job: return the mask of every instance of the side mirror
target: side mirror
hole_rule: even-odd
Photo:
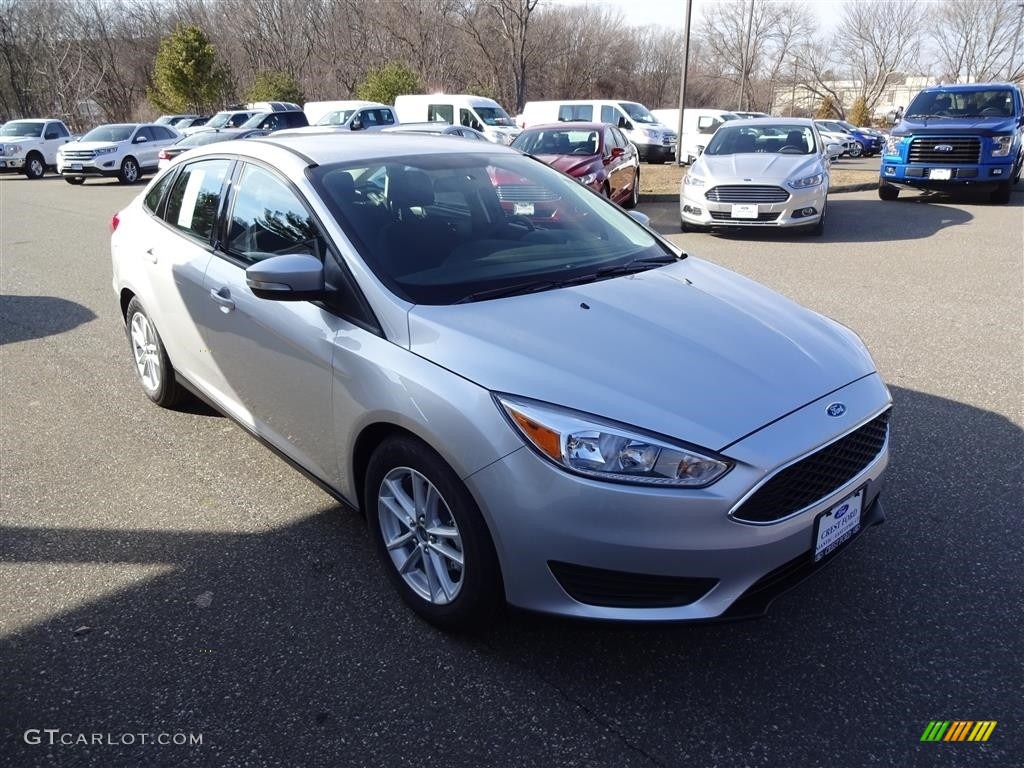
[[[44,140],[54,140],[60,138],[59,134],[54,131],[50,131],[52,132],[47,132],[44,136]]]
[[[650,227],[650,217],[645,214],[635,210],[628,211],[628,215],[638,223],[645,227]]]
[[[621,129],[632,130],[633,126],[631,122],[625,117],[620,117],[618,121],[617,127]]]
[[[148,141],[147,137],[143,135],[139,135],[141,136],[137,136],[133,141],[133,145],[134,144],[144,143]]]
[[[309,254],[288,254],[272,256],[257,262],[246,269],[246,283],[254,295],[262,299],[284,301],[317,300],[323,297],[325,287],[323,262]]]
[[[622,157],[625,153],[624,148],[620,147],[611,147],[610,158],[615,159]]]
[[[363,125],[362,121],[360,117],[356,116],[352,120],[350,124],[350,130],[354,131],[363,130]]]

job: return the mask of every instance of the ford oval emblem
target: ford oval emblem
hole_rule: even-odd
[[[826,411],[827,415],[831,417],[838,417],[843,415],[846,411],[846,406],[840,402],[835,402],[827,406]]]
[[[843,504],[842,506],[835,510],[834,515],[836,519],[843,517],[850,508],[850,504]]]
[[[941,144],[933,147],[933,150],[939,152],[950,152],[954,151],[953,145],[945,144]]]

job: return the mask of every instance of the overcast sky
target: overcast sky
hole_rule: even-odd
[[[607,6],[621,9],[628,22],[637,25],[655,24],[682,29],[685,9],[685,0],[547,0],[547,4],[589,4]],[[831,29],[833,25],[832,20],[841,6],[850,0],[807,0],[807,4],[816,12],[823,29]],[[699,23],[704,8],[721,0],[694,0],[692,25]]]

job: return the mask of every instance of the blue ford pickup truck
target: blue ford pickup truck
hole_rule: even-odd
[[[1004,205],[1009,202],[1012,184],[1019,181],[1024,160],[1024,97],[1018,85],[1005,83],[948,85],[926,88],[916,95],[886,141],[881,162],[878,193],[881,200],[896,200],[901,186],[950,191],[970,185],[983,185],[990,188],[990,201]]]

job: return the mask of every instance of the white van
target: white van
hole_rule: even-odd
[[[304,105],[303,109],[311,127],[327,127],[340,130],[356,131],[361,130],[373,131],[397,124],[397,120],[392,107],[377,102],[348,100],[335,101],[309,102]]]
[[[451,125],[467,126],[483,133],[490,141],[501,144],[510,144],[521,131],[501,106],[492,99],[471,95],[430,94],[426,95],[400,95],[395,100],[395,109],[400,123],[446,122]]]
[[[675,158],[676,133],[673,126],[661,123],[644,105],[635,102],[616,100],[559,100],[527,102],[520,117],[523,127],[566,121],[599,122],[617,126],[637,148],[641,160],[654,164],[659,164]]]
[[[686,164],[692,164],[703,151],[712,136],[722,124],[730,120],[741,119],[735,113],[714,109],[699,109],[691,108],[684,110],[681,149],[680,155]],[[651,111],[661,122],[678,127],[679,109],[658,109]]]

